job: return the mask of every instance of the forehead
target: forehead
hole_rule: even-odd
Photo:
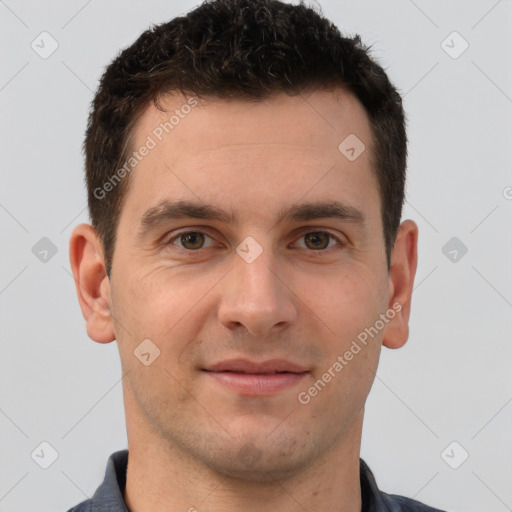
[[[370,143],[371,132],[366,111],[357,98],[347,90],[339,88],[331,91],[322,90],[290,96],[284,93],[274,94],[263,100],[226,99],[185,97],[177,93],[165,96],[159,101],[165,110],[161,111],[153,103],[149,104],[134,126],[133,141],[135,147],[141,146],[149,135],[159,145],[171,145],[180,150],[173,155],[177,160],[182,156],[189,157],[199,149],[203,152],[217,150],[230,145],[231,149],[238,144],[289,144],[306,148],[317,147],[337,155],[339,143],[349,135],[356,135],[366,143]]]
[[[365,193],[372,201],[379,201],[374,173],[371,169],[371,131],[366,112],[356,97],[341,88],[292,96],[276,94],[262,101],[187,98],[178,94],[168,96],[159,101],[166,111],[161,111],[153,104],[149,104],[133,128],[132,150],[137,151],[145,146],[150,148],[132,170],[125,205],[140,216],[144,210],[168,198],[179,200],[198,199],[213,204],[217,201],[230,199],[233,209],[254,205],[252,212],[247,208],[247,218],[262,208],[282,210],[284,203],[295,203],[307,194],[310,200],[321,198],[338,199],[341,192],[352,197],[354,203],[361,202]]]

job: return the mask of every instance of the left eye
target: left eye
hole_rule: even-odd
[[[301,236],[299,239],[304,239],[306,243],[306,248],[314,250],[322,250],[330,248],[329,243],[331,241],[336,241],[340,244],[339,240],[335,236],[328,232],[322,231],[311,231]],[[308,246],[310,243],[312,247]]]
[[[300,247],[303,248],[319,251],[331,248],[330,242],[336,242],[340,245],[343,245],[337,237],[326,231],[311,231],[300,236],[299,240],[304,239],[305,243],[305,247]],[[204,246],[205,239],[214,240],[208,235],[199,231],[187,231],[179,234],[170,239],[165,245],[173,245],[177,239],[182,244],[177,247],[190,251],[196,251],[205,247]]]

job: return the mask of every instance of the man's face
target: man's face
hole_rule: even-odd
[[[164,103],[168,113],[149,106],[135,126],[134,150],[146,144],[149,135],[156,144],[133,170],[119,222],[110,283],[110,306],[125,379],[123,379],[128,435],[164,450],[171,446],[216,471],[261,478],[268,472],[291,473],[308,465],[360,430],[364,405],[376,372],[385,327],[359,345],[361,350],[339,367],[335,365],[364,330],[370,328],[390,306],[392,287],[388,278],[377,181],[370,163],[371,134],[367,116],[361,104],[347,92],[318,91],[300,96],[277,95],[261,103],[211,100],[188,109],[185,97],[168,97]],[[240,358],[256,363],[279,359],[295,364],[304,373],[267,377],[208,371],[215,364]],[[146,215],[147,222],[141,222],[145,213],[163,203],[190,202],[230,213],[234,219],[216,219]],[[353,133],[367,148],[353,161],[353,151],[337,147]],[[339,203],[342,215],[316,216],[314,207],[304,211],[304,205],[317,205]],[[155,345],[161,354],[147,367],[133,352],[140,354],[139,344],[148,339],[144,352],[154,355]],[[156,128],[170,119],[176,108],[183,114],[169,133]],[[292,208],[303,216],[285,215]],[[308,391],[320,379],[316,392]],[[330,378],[322,377],[331,367]]]

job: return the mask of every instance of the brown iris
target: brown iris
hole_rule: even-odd
[[[306,246],[315,250],[324,249],[329,246],[330,236],[327,232],[312,232],[304,235]],[[312,242],[314,244],[312,248],[308,246],[308,242]],[[320,242],[320,246],[316,245]],[[324,243],[321,242],[326,242]]]
[[[189,232],[181,235],[180,240],[183,245],[186,249],[200,249],[204,242],[204,235],[199,232]],[[188,247],[187,244],[191,244]]]

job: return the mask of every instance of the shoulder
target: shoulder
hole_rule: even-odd
[[[66,512],[128,512],[124,499],[123,492],[125,487],[128,456],[128,450],[121,450],[110,455],[107,463],[103,481],[91,498],[81,502],[70,509]]]
[[[88,500],[82,502],[65,512],[92,512],[92,500],[88,499]]]
[[[432,507],[408,497],[393,494],[389,494],[379,489],[374,475],[369,467],[363,459],[360,459],[360,476],[362,496],[362,509],[366,512],[447,512],[442,510]]]
[[[382,491],[379,491],[382,499],[387,507],[386,511],[393,512],[447,512],[440,509],[435,508],[408,497],[386,493]]]

